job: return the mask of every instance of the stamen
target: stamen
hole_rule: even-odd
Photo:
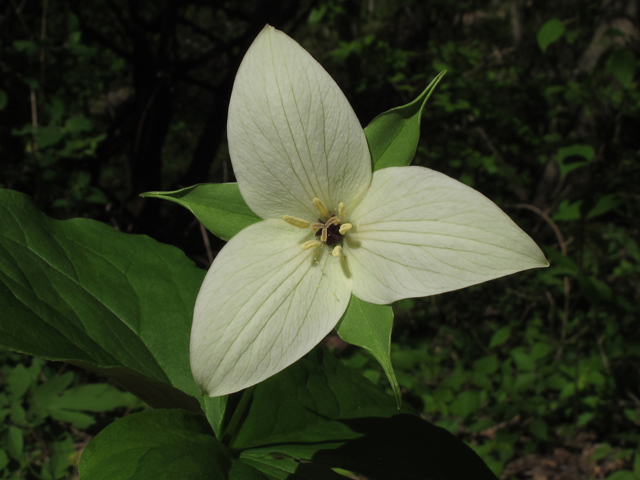
[[[349,223],[343,223],[339,228],[339,232],[342,236],[343,235],[349,230],[352,229],[353,225]]]
[[[301,250],[307,250],[316,248],[321,246],[322,242],[315,240],[311,240],[302,244],[301,248],[303,249]]]
[[[325,222],[325,226],[328,228],[330,226],[335,224],[339,224],[340,220],[338,217],[333,216]]]
[[[335,247],[332,252],[332,256],[337,258],[338,257],[340,256],[342,249],[342,247],[338,245],[338,246]]]
[[[345,212],[345,206],[343,202],[341,202],[340,204],[339,202],[338,209],[339,217],[342,219],[344,219],[346,215]]]
[[[296,227],[305,229],[310,227],[310,223],[305,220],[295,217],[288,215],[284,215],[283,218],[284,221]]]
[[[328,231],[325,224],[325,226],[323,226],[321,236],[321,241],[323,242],[327,242],[328,236]]]
[[[324,228],[324,223],[315,223],[310,226],[310,228],[314,230],[318,230]]]
[[[327,218],[330,216],[329,213],[327,209],[320,199],[316,197],[316,198],[313,199],[313,203],[322,218]]]

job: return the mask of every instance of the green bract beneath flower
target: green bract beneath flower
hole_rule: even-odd
[[[211,396],[225,395],[255,384],[282,370],[308,352],[334,328],[346,309],[352,295],[373,304],[388,304],[403,298],[427,296],[458,289],[527,269],[549,265],[537,245],[492,202],[469,187],[435,171],[420,167],[391,167],[373,172],[366,137],[346,98],[325,70],[298,44],[283,33],[268,26],[257,37],[242,62],[235,81],[229,109],[228,138],[231,161],[244,201],[263,221],[248,226],[229,241],[216,258],[203,283],[196,302],[191,340],[191,366],[197,385]]]

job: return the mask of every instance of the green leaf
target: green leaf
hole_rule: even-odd
[[[0,449],[0,471],[6,467],[9,463],[9,458],[6,452],[6,451],[1,448]]]
[[[587,218],[593,218],[604,214],[608,212],[617,208],[621,204],[620,200],[616,194],[611,194],[603,196],[599,199],[595,205],[587,214]]]
[[[73,458],[75,453],[75,447],[72,438],[67,434],[64,439],[60,441],[49,442],[49,446],[52,456],[42,464],[42,480],[50,479],[54,480],[66,478],[70,467],[74,464]]]
[[[83,219],[60,221],[52,220],[36,210],[26,195],[7,190],[0,190],[0,312],[0,345],[13,350],[53,360],[66,361],[113,378],[145,401],[156,406],[175,406],[200,411],[199,402],[187,395],[200,395],[191,374],[188,354],[192,311],[199,286],[204,276],[178,249],[161,244],[147,237],[125,234],[99,222]]]
[[[45,126],[43,127],[38,127],[35,131],[35,140],[39,148],[45,148],[56,144],[64,137],[64,133],[59,127],[53,126]]]
[[[227,472],[230,468],[231,462],[228,450],[214,438],[205,417],[184,411],[159,409],[130,415],[116,421],[102,430],[84,450],[79,467],[79,474],[82,479],[93,480],[168,479],[195,480],[207,479],[216,480],[228,479]]]
[[[497,355],[489,355],[481,358],[473,362],[473,371],[486,375],[490,375],[497,371],[499,364],[498,360]]]
[[[496,331],[493,335],[490,341],[489,348],[493,348],[502,344],[510,338],[511,334],[511,327],[503,327]]]
[[[39,47],[35,42],[27,40],[17,40],[12,43],[14,47],[17,51],[24,52],[29,56],[37,56],[39,52]]]
[[[583,144],[575,144],[575,145],[559,148],[555,156],[555,159],[559,166],[561,177],[564,178],[569,172],[586,165],[594,158],[595,154],[593,147]]]
[[[460,393],[450,405],[451,413],[464,419],[470,416],[479,410],[481,406],[481,399],[478,391],[468,390]]]
[[[95,424],[95,419],[93,416],[83,413],[74,411],[58,409],[50,409],[49,413],[52,419],[59,421],[71,423],[71,424],[80,429],[85,429]]]
[[[228,396],[212,397],[205,395],[203,403],[203,409],[211,427],[213,430],[217,439],[221,440],[223,433],[223,427],[228,400]]]
[[[0,90],[0,111],[4,110],[7,104],[8,100],[6,92],[4,90]]]
[[[565,32],[566,28],[564,22],[556,18],[554,18],[549,20],[541,27],[536,36],[538,44],[542,52],[546,52],[548,46],[557,41]]]
[[[566,199],[559,204],[556,213],[553,214],[552,219],[555,221],[569,221],[576,220],[580,219],[581,213],[581,208],[583,201],[581,200],[571,203]]]
[[[534,437],[540,440],[545,441],[549,440],[548,430],[548,426],[546,422],[540,418],[536,418],[529,424],[529,430]]]
[[[6,389],[10,399],[19,399],[23,397],[32,385],[36,385],[37,378],[40,372],[41,361],[37,360],[34,360],[31,367],[27,368],[21,364],[16,365],[5,377]]]
[[[65,125],[65,130],[72,133],[81,132],[91,131],[94,127],[93,122],[82,115],[76,115],[66,120]]]
[[[372,160],[373,169],[377,170],[388,167],[409,165],[415,155],[420,135],[420,126],[422,113],[427,101],[446,72],[440,72],[421,94],[413,101],[406,105],[394,108],[376,117],[364,130],[368,142]]]
[[[14,459],[20,461],[22,460],[22,458],[24,447],[24,443],[23,434],[21,429],[12,425],[7,428],[7,430],[5,443],[7,447],[9,455]]]
[[[606,66],[608,70],[618,81],[623,87],[628,88],[633,87],[633,77],[635,76],[636,60],[634,52],[629,49],[621,49],[613,52],[607,61]]]
[[[57,398],[50,403],[50,407],[78,410],[93,412],[102,412],[112,410],[116,408],[128,406],[135,402],[135,398],[128,393],[119,390],[108,384],[102,383],[83,385],[66,390],[63,395]]]
[[[402,399],[399,385],[394,372],[390,356],[391,335],[393,324],[393,311],[390,306],[382,305],[375,305],[361,300],[352,295],[348,308],[336,329],[338,334],[345,342],[364,348],[375,358],[383,369],[388,379],[395,397],[399,409]]]
[[[242,454],[242,460],[245,464],[250,465],[273,478],[280,480],[345,480],[345,477],[335,472],[330,468],[326,466],[313,463],[302,463],[297,459],[292,457],[281,455],[272,455],[268,453],[259,453],[252,451]]]
[[[226,241],[230,239],[242,229],[261,220],[246,204],[240,193],[237,183],[216,184],[212,183],[196,185],[172,192],[149,192],[141,194],[142,197],[161,198],[177,203],[191,211],[211,233]]]
[[[405,480],[456,480],[470,478],[477,480],[492,480],[496,478],[476,453],[446,430],[432,425],[406,410],[399,412],[394,400],[375,385],[353,370],[345,366],[329,353],[316,349],[297,363],[256,386],[243,423],[230,440],[230,448],[242,451],[241,460],[276,478],[316,479],[333,477],[311,476],[321,471],[319,467],[341,468],[362,475],[371,480],[397,478]],[[277,476],[273,471],[274,466],[284,470],[292,464],[276,461],[282,458],[294,458],[299,464],[293,477]],[[311,472],[309,464],[319,468]]]

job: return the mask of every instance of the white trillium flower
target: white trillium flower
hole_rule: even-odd
[[[415,166],[385,168],[372,173],[370,154],[364,132],[346,97],[326,71],[296,42],[283,33],[267,25],[249,48],[237,73],[229,107],[228,140],[231,160],[242,196],[250,208],[263,220],[238,232],[218,254],[206,276],[196,301],[191,337],[191,366],[197,385],[211,396],[225,395],[259,383],[303,357],[329,333],[344,314],[352,294],[367,302],[384,305],[407,297],[422,297],[455,290],[527,269],[549,265],[537,245],[490,200],[465,185],[433,170]]]

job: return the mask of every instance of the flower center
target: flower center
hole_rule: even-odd
[[[347,231],[352,228],[352,224],[348,223],[343,223],[342,219],[346,218],[344,202],[338,205],[338,216],[334,213],[330,213],[319,198],[314,198],[313,202],[320,216],[317,223],[311,224],[305,220],[287,215],[283,215],[283,219],[288,223],[299,228],[310,228],[315,231],[315,237],[320,237],[320,240],[310,240],[300,245],[303,250],[313,249],[323,245],[332,246],[341,242]],[[332,250],[333,257],[339,257],[342,249],[342,245],[336,245]]]

